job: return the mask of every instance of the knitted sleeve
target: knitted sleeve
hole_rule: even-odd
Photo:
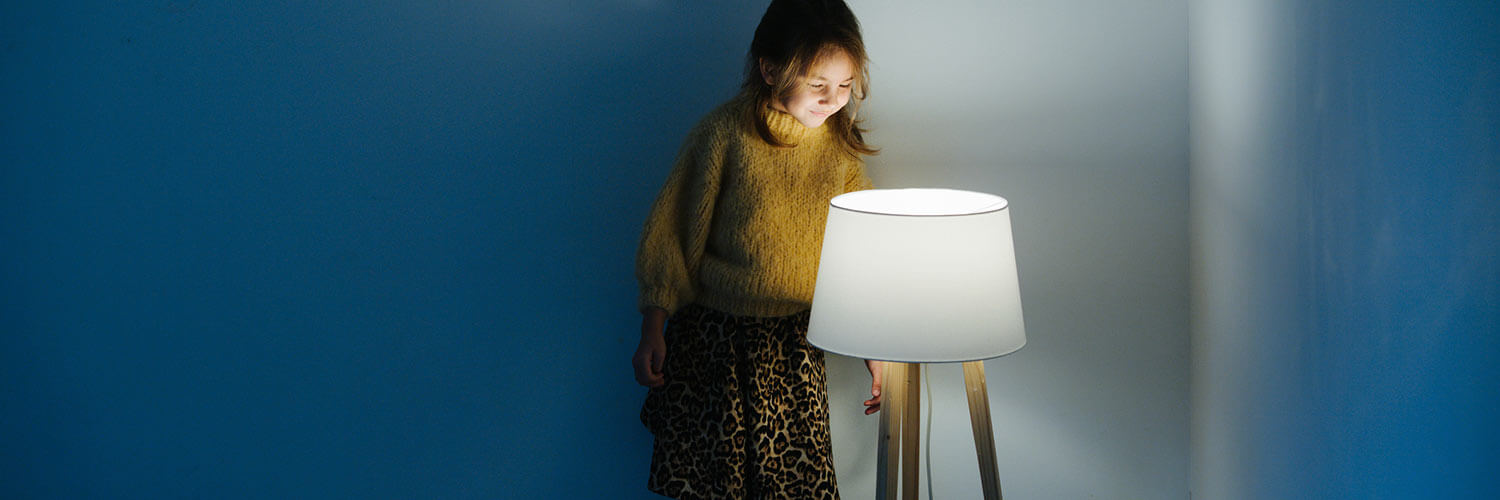
[[[849,170],[845,181],[844,192],[850,192],[866,190],[873,188],[873,184],[867,174],[863,161],[857,161]]]
[[[644,227],[636,260],[636,276],[640,286],[639,308],[660,307],[670,314],[693,300],[696,293],[696,275],[704,250],[717,196],[726,147],[726,134],[701,125],[690,134],[679,152],[673,168],[652,207]]]

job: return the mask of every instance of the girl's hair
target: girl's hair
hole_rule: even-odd
[[[773,0],[756,29],[747,58],[742,92],[755,101],[743,118],[764,141],[778,147],[795,146],[781,141],[769,130],[765,116],[772,102],[789,96],[820,56],[828,56],[831,51],[839,51],[848,56],[855,69],[850,103],[826,121],[849,154],[877,154],[877,150],[864,142],[857,114],[859,103],[868,93],[868,60],[857,19],[843,0]],[[768,85],[761,72],[761,60],[767,64],[772,83]]]

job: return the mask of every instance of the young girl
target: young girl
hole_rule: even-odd
[[[755,32],[740,95],[709,113],[689,134],[645,225],[637,259],[643,317],[641,340],[633,361],[637,381],[650,388],[640,416],[655,438],[648,489],[678,499],[838,498],[831,454],[823,352],[806,343],[806,331],[828,202],[835,195],[871,187],[860,156],[876,153],[862,138],[854,113],[866,90],[867,60],[856,18],[841,0],[773,0]],[[866,415],[879,410],[879,364],[868,363],[873,377]]]

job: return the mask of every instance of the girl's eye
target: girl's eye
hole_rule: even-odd
[[[822,84],[818,84],[814,83],[816,84],[809,84],[812,88],[816,89],[820,89],[824,87],[824,85]]]
[[[845,83],[847,84],[842,84],[841,83],[840,88],[849,88],[853,85],[851,84]]]

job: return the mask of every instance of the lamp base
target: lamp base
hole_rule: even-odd
[[[916,500],[918,496],[920,421],[920,363],[884,362],[882,384],[883,392],[878,449],[877,499],[890,500],[900,486],[903,500]],[[985,500],[1002,500],[984,371],[982,360],[963,363],[966,391],[979,465],[981,481]]]

